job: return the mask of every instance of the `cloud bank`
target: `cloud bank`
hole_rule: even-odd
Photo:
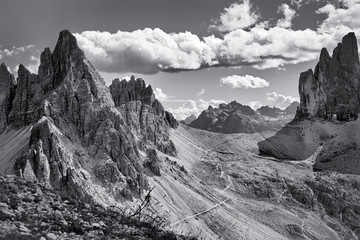
[[[293,19],[296,15],[296,11],[292,9],[286,4],[279,6],[279,11],[285,15],[272,26],[269,25],[269,21],[259,21],[260,15],[253,9],[249,0],[245,0],[242,2],[234,3],[224,10],[210,28],[221,34],[206,36],[201,38],[191,32],[167,33],[158,28],[152,29],[148,28],[131,32],[119,31],[115,33],[92,31],[87,31],[75,34],[80,47],[84,50],[87,56],[100,71],[112,73],[124,73],[129,72],[147,74],[154,74],[158,72],[189,71],[212,67],[250,65],[257,69],[278,68],[286,64],[295,64],[316,59],[322,47],[333,47],[346,33],[353,31],[360,36],[360,0],[345,0],[340,8],[329,3],[317,10],[317,14],[325,14],[326,18],[317,29],[299,29],[295,30],[291,28]]]

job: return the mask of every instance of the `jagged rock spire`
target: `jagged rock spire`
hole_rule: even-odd
[[[360,68],[357,43],[356,37],[354,33],[350,33],[343,37],[342,42],[335,48],[331,57],[325,48],[322,49],[319,60],[314,72],[310,69],[300,74],[299,84],[300,106],[297,116],[298,118],[311,117],[321,117],[329,120],[335,116],[341,120],[355,118],[360,111],[360,85],[359,87],[360,76],[359,72]]]

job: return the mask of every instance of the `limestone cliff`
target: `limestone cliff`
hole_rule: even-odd
[[[348,33],[342,40],[334,50],[331,57],[325,47],[321,52],[319,62],[316,66],[314,72],[310,69],[300,74],[299,84],[300,106],[296,117],[302,119],[306,117],[320,117],[326,119],[336,118],[339,120],[348,120],[351,118],[356,118],[360,110],[360,91],[359,87],[360,73],[360,67],[358,54],[357,41],[356,37],[354,33]]]

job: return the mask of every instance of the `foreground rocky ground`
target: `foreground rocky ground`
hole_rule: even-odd
[[[0,239],[48,240],[63,239],[191,239],[186,237],[176,235],[171,232],[164,231],[159,228],[166,226],[165,220],[155,215],[148,216],[144,213],[133,216],[130,211],[124,211],[119,208],[113,207],[105,208],[99,205],[84,204],[78,200],[59,195],[52,191],[36,183],[24,180],[14,176],[8,175],[0,176]]]

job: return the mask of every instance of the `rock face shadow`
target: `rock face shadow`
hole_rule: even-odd
[[[258,143],[259,151],[260,155],[265,155],[274,157],[279,159],[288,160],[304,160],[308,158],[313,155],[319,146],[320,142],[318,138],[317,140],[316,134],[313,129],[307,127],[308,123],[306,120],[306,122],[293,120],[284,127],[273,136],[262,141]]]

